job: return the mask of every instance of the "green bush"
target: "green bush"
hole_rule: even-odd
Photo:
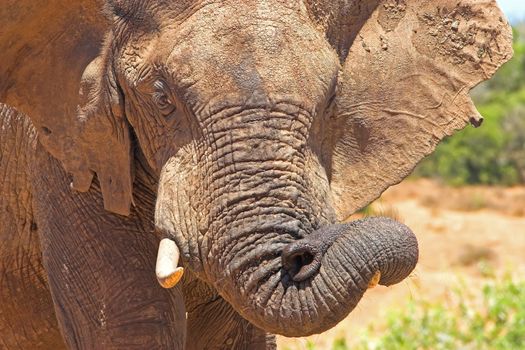
[[[380,329],[370,328],[368,334],[385,333],[375,340],[369,335],[354,349],[361,350],[452,350],[461,349],[484,350],[504,350],[523,349],[525,344],[525,282],[516,282],[508,277],[499,283],[488,284],[483,288],[481,297],[477,297],[464,285],[453,293],[454,297],[442,302],[426,301],[419,303],[410,303],[405,309],[390,313],[387,320],[386,329]],[[341,350],[346,349],[334,344],[334,349]]]
[[[525,44],[519,32],[515,30],[514,58],[500,69],[493,78],[476,89],[473,97],[480,112],[485,118],[483,125],[477,129],[468,127],[455,135],[443,141],[432,155],[423,161],[415,171],[416,176],[439,178],[452,185],[478,184],[497,185],[513,185],[525,182]]]
[[[334,342],[330,350],[487,350],[525,350],[525,281],[517,281],[508,276],[500,280],[495,280],[485,285],[482,290],[470,289],[465,283],[452,291],[452,297],[437,301],[422,300],[409,302],[403,309],[388,312],[385,325],[371,325],[359,344],[355,346],[348,345],[345,338],[338,338]],[[317,350],[314,343],[308,342],[306,346],[307,350]],[[493,272],[489,272],[486,277],[494,277]]]
[[[525,105],[516,108],[507,115],[503,122],[503,129],[509,136],[509,140],[506,146],[507,157],[518,173],[518,177],[525,183]]]

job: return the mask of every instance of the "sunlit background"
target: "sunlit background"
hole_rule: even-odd
[[[479,129],[468,127],[440,145],[434,154],[420,164],[412,177],[392,189],[358,215],[388,215],[399,219],[414,230],[420,243],[420,262],[413,275],[402,284],[389,288],[379,287],[367,293],[355,311],[337,327],[321,335],[298,339],[278,338],[279,349],[388,350],[426,350],[443,349],[502,350],[525,349],[525,0],[499,0],[498,2],[514,27],[514,58],[501,69],[492,80],[476,88],[471,94],[485,121]]]
[[[497,0],[500,7],[507,16],[511,22],[516,22],[525,19],[525,1],[519,0]]]

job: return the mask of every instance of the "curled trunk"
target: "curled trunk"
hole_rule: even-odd
[[[379,271],[381,277],[379,283],[387,286],[400,282],[412,272],[418,260],[418,245],[414,234],[404,225],[388,218],[370,218],[346,224],[325,226],[302,239],[283,247],[281,256],[268,260],[260,250],[259,266],[248,268],[242,273],[236,267],[228,266],[227,273],[231,279],[223,280],[215,286],[241,314],[256,325],[268,331],[288,336],[304,336],[324,331],[334,326],[353,310]]]

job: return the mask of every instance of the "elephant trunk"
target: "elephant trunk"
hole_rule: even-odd
[[[409,274],[415,266],[418,254],[417,241],[408,228],[389,219],[368,219],[344,225],[329,225],[336,220],[329,198],[329,182],[323,168],[307,142],[313,116],[295,105],[276,103],[273,108],[227,109],[213,116],[208,123],[205,140],[210,140],[208,147],[198,146],[205,151],[200,157],[186,156],[183,149],[165,165],[160,178],[156,212],[156,227],[172,236],[180,248],[185,265],[212,284],[227,301],[245,318],[266,331],[291,336],[301,336],[323,331],[333,326],[354,308],[373,279],[381,273],[381,283],[387,285],[399,282]],[[196,159],[202,159],[204,163],[194,163]]]
[[[241,315],[262,329],[287,336],[304,336],[325,331],[336,325],[354,309],[375,276],[381,276],[379,283],[387,286],[400,282],[412,272],[418,260],[418,245],[415,236],[406,226],[388,218],[370,218],[346,224],[339,224],[326,226],[301,239],[284,246],[280,258],[270,262],[262,262],[258,268],[246,271],[250,276],[236,276],[235,269],[228,270],[237,281],[248,281],[242,285],[235,283],[219,283],[215,285]]]

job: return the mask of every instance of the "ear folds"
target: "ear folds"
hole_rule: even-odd
[[[112,212],[123,215],[129,215],[132,198],[132,161],[128,123],[124,115],[122,101],[113,70],[107,62],[105,54],[93,60],[86,68],[82,77],[80,92],[80,104],[71,137],[72,148],[66,153],[63,162],[66,169],[73,174],[73,188],[80,191],[88,191],[94,174],[97,173],[103,196],[105,209]]]
[[[104,206],[111,212],[128,215],[131,199],[131,163],[129,130],[120,106],[119,95],[113,71],[107,63],[106,54],[95,59],[84,72],[81,105],[78,109],[78,82],[83,69],[99,53],[104,36],[108,31],[108,24],[101,14],[101,3],[97,1],[78,1],[58,0],[43,2],[23,0],[10,2],[10,11],[0,11],[0,22],[6,35],[0,35],[0,50],[2,57],[0,68],[0,100],[29,116],[39,133],[39,142],[74,175],[73,187],[83,191],[88,191],[95,171],[98,176],[104,197]],[[64,36],[64,28],[69,29]]]
[[[374,200],[388,187],[399,182],[408,175],[422,158],[432,152],[440,140],[471,123],[479,126],[481,117],[475,108],[468,94],[473,87],[492,76],[498,68],[512,57],[512,32],[494,0],[383,0],[358,33],[345,62],[338,90],[337,115],[332,121],[332,133],[336,135],[331,151],[332,166],[331,185],[338,215],[342,219]]]

